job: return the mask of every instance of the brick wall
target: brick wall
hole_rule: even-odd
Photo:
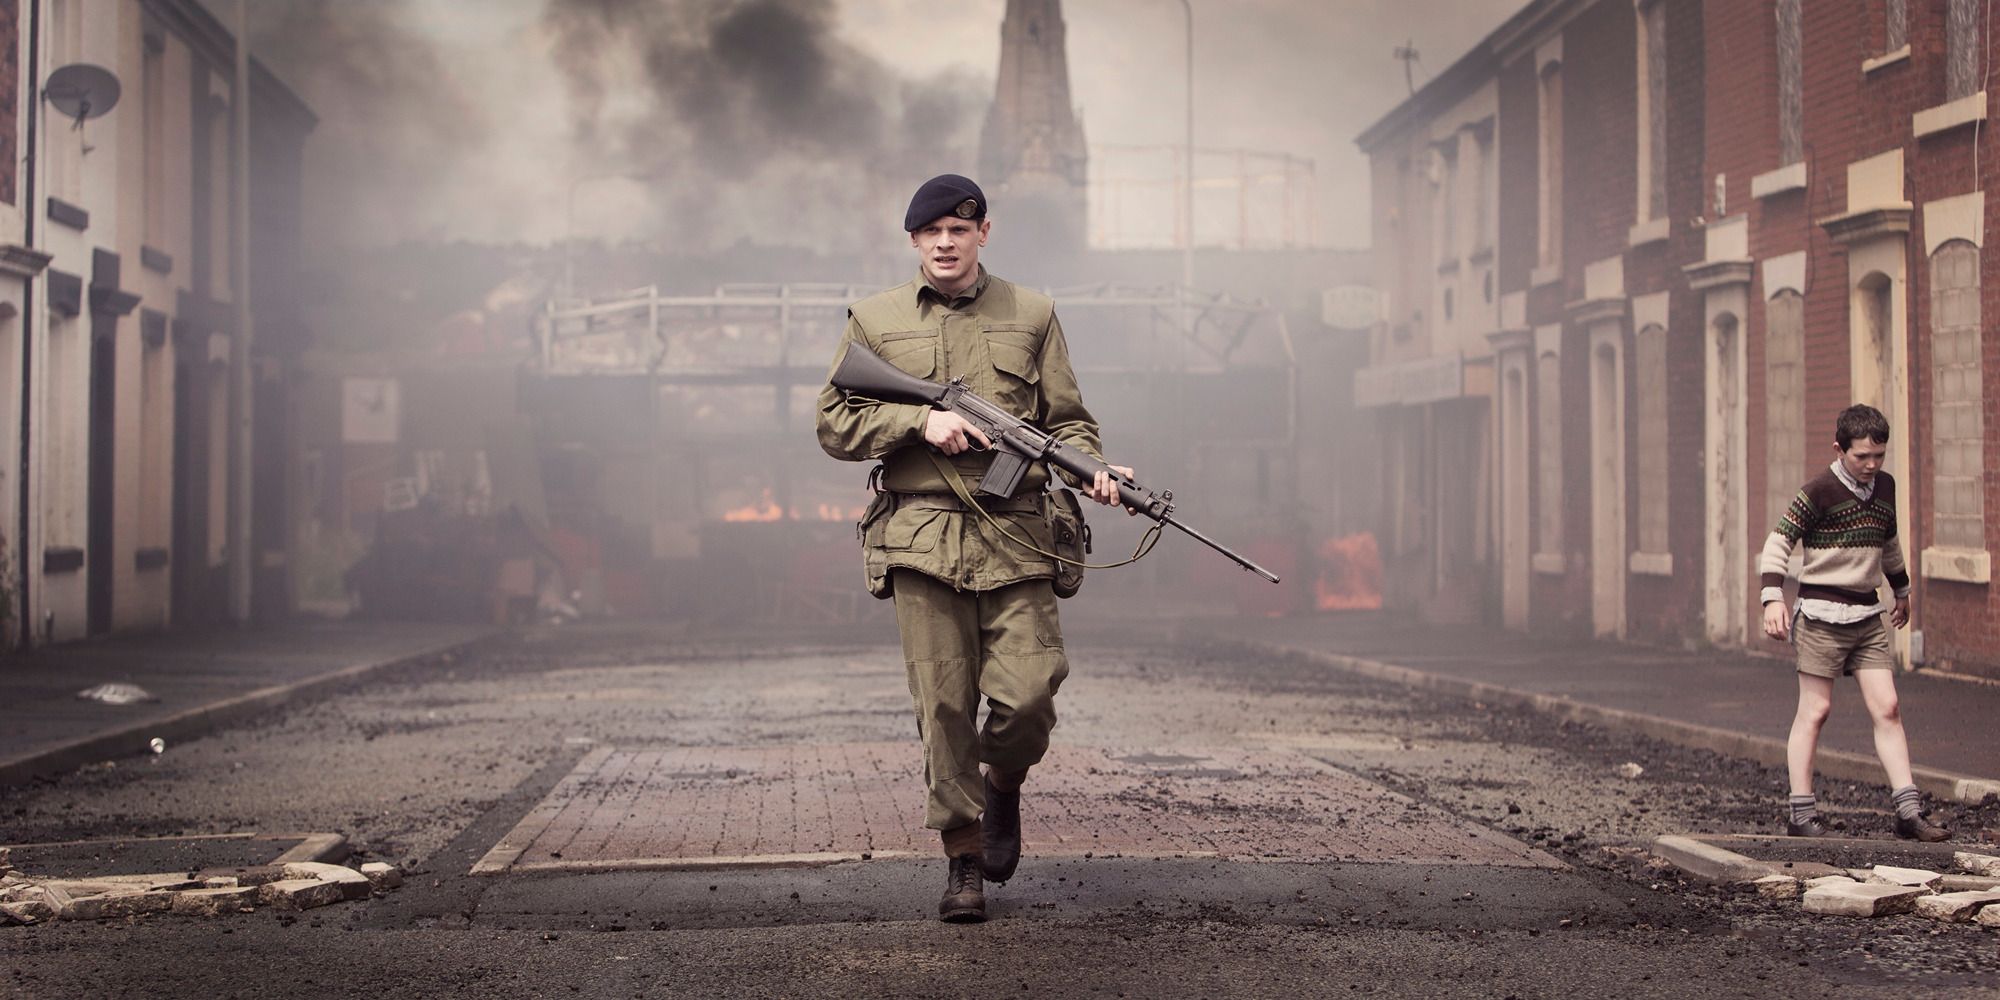
[[[18,142],[20,111],[18,94],[20,71],[19,0],[0,0],[0,203],[17,204],[17,183],[20,157]]]
[[[1910,316],[1914,332],[1912,427],[1899,444],[1914,453],[1910,471],[1922,487],[1912,514],[1913,537],[1904,543],[1914,563],[1924,547],[1935,543],[1929,482],[1935,458],[1927,425],[1932,413],[1932,311],[1930,269],[1921,207],[1924,202],[1987,190],[1987,243],[1980,255],[1980,291],[1985,543],[1988,553],[2000,548],[2000,345],[1993,320],[2000,317],[2000,272],[1993,247],[1996,180],[2000,180],[1994,129],[1963,127],[1907,143],[1906,152],[1909,197],[1917,206],[1910,236]],[[2000,598],[1993,583],[1981,586],[1917,576],[1913,626],[1924,631],[1926,661],[1964,671],[2000,676]],[[1869,83],[1904,114],[1899,135],[1909,135],[1908,113],[1944,102],[1945,3],[1939,0],[1911,3],[1911,60],[1878,72]]]

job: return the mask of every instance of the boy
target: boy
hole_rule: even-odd
[[[1856,679],[1873,722],[1875,748],[1891,783],[1897,838],[1933,842],[1947,840],[1949,833],[1923,819],[1899,710],[1888,626],[1902,628],[1908,623],[1910,582],[1896,532],[1895,479],[1881,470],[1891,430],[1884,414],[1869,405],[1854,405],[1841,412],[1836,423],[1836,461],[1802,487],[1766,541],[1760,557],[1764,632],[1773,639],[1793,639],[1800,696],[1788,743],[1790,793],[1787,832],[1792,836],[1824,836],[1812,788],[1813,761],[1821,729],[1829,714],[1834,678],[1851,673]],[[1805,547],[1797,610],[1788,613],[1781,588],[1793,548],[1802,541]],[[1896,598],[1893,609],[1884,609],[1877,590],[1885,576]]]

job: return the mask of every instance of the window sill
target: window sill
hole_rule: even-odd
[[[1751,182],[1752,197],[1760,200],[1790,192],[1805,190],[1807,183],[1807,173],[1805,161],[1801,161],[1755,176]]]
[[[1668,217],[1661,216],[1650,220],[1633,225],[1628,230],[1628,248],[1634,249],[1656,243],[1664,243],[1670,236],[1670,225]]]
[[[1636,551],[1629,554],[1629,567],[1630,574],[1666,577],[1673,576],[1673,558],[1671,553],[1649,553]]]
[[[1928,579],[1975,584],[1989,584],[1991,577],[1991,559],[1989,551],[1939,547],[1930,547],[1923,550],[1920,557],[1923,576]]]
[[[1919,139],[1949,131],[1956,128],[1982,120],[1986,116],[1987,104],[1986,92],[1982,91],[1915,113],[1912,119],[1913,135]]]
[[[1534,553],[1531,558],[1531,567],[1534,572],[1539,574],[1560,576],[1566,573],[1566,560],[1562,553]]]
[[[1864,61],[1862,65],[1862,72],[1867,75],[1889,66],[1908,61],[1911,54],[1910,46],[1906,44],[1898,49]]]
[[[1530,277],[1531,286],[1537,288],[1548,286],[1558,283],[1562,277],[1562,272],[1560,264],[1548,264],[1533,268]]]
[[[1442,276],[1455,275],[1460,269],[1460,261],[1454,258],[1441,261],[1437,264],[1437,273]]]

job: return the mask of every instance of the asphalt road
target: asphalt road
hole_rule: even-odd
[[[210,919],[171,916],[0,929],[0,997],[839,996],[1771,996],[1990,996],[2000,976],[2000,933],[1903,917],[1866,921],[1802,916],[1796,906],[1684,882],[1645,856],[1642,845],[1661,832],[1770,832],[1783,776],[1755,765],[1482,705],[1440,699],[1212,645],[1112,627],[1074,628],[1057,741],[1173,752],[1223,746],[1292,751],[1547,851],[1564,869],[1157,857],[1028,857],[1015,881],[992,891],[989,924],[951,927],[929,919],[944,877],[940,860],[903,856],[816,868],[469,875],[468,871],[594,747],[868,743],[915,741],[900,664],[879,627],[843,637],[691,635],[674,629],[625,626],[539,630],[452,662],[397,671],[341,696],[135,759],[0,793],[4,842],[269,830],[338,831],[368,858],[405,866],[407,885],[386,897],[290,914],[266,910]],[[1865,826],[1882,817],[1879,789],[1834,787],[1823,791],[1827,806]],[[2000,827],[1990,806],[1942,816],[1969,836]]]

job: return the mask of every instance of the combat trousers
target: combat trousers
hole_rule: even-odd
[[[962,591],[918,571],[894,568],[894,601],[924,753],[927,792],[926,827],[946,831],[977,821],[985,808],[981,761],[1000,771],[1019,771],[1042,761],[1056,718],[1053,698],[1068,672],[1054,594],[1049,579],[1028,580],[988,591]],[[983,730],[976,719],[982,694],[989,710]]]

